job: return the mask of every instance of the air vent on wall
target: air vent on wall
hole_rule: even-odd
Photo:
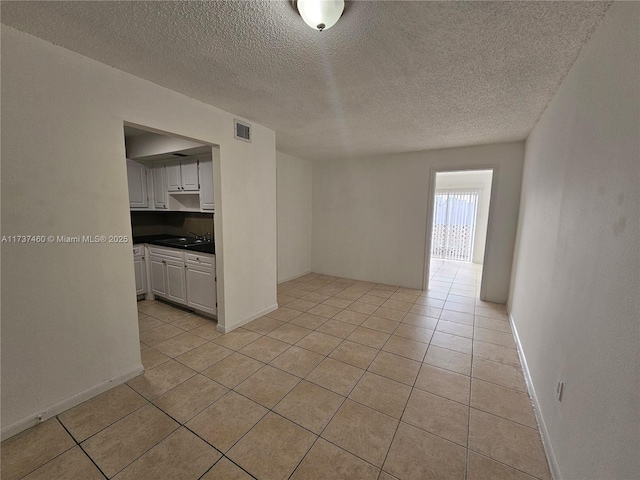
[[[234,118],[234,134],[235,138],[247,142],[251,142],[251,134],[250,129],[251,129],[250,125],[245,124]]]

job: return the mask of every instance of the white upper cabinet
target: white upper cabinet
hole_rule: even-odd
[[[174,192],[181,191],[182,189],[181,165],[179,160],[174,161],[166,162],[166,180],[167,190],[170,192]]]
[[[170,192],[183,192],[181,191],[195,192],[199,191],[198,159],[189,159],[187,160],[177,160],[166,162],[167,190]]]
[[[213,163],[211,158],[202,158],[199,165],[200,185],[200,206],[202,211],[214,211],[214,195],[213,172]]]
[[[191,159],[189,160],[181,160],[181,168],[182,190],[185,191],[199,191],[200,187],[199,178],[198,163],[199,163],[197,159]]]
[[[146,166],[142,164],[129,159],[127,159],[127,172],[130,208],[133,209],[148,209],[148,197],[146,175]]]
[[[157,160],[135,161],[131,159],[127,159],[128,184],[131,210],[156,210],[202,212],[210,213],[214,212],[214,173],[212,156],[207,154],[200,156],[194,156],[177,159]]]
[[[153,190],[154,196],[153,201],[155,209],[167,209],[167,202],[166,197],[167,193],[167,189],[166,168],[163,162],[162,164],[154,164],[151,168],[153,180]]]

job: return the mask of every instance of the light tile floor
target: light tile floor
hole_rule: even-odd
[[[215,322],[157,301],[138,302],[141,352],[145,373],[2,443],[2,479],[205,479],[466,479],[549,479],[550,475],[504,306],[477,300],[480,269],[474,265],[433,261],[428,292],[314,274],[278,285],[279,309],[224,336],[215,330]]]

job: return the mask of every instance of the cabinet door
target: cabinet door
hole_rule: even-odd
[[[176,161],[165,162],[166,183],[168,191],[181,191],[182,189],[181,168],[179,159]]]
[[[188,296],[187,301],[187,305],[195,309],[214,314],[217,312],[216,305],[216,290],[215,269],[196,267],[187,264],[186,273],[186,279]]]
[[[184,262],[179,262],[167,261],[165,262],[167,278],[167,298],[177,303],[186,304],[185,272]]]
[[[146,266],[145,257],[135,257],[134,260],[135,282],[136,286],[136,295],[144,294],[147,292],[146,277]]]
[[[129,159],[127,159],[127,173],[130,207],[131,208],[148,208],[147,184],[146,179],[146,169],[145,165],[139,163]]]
[[[181,168],[182,190],[187,191],[198,191],[200,187],[199,183],[198,166],[198,160],[195,159],[191,160],[181,160]]]
[[[165,266],[165,261],[151,256],[149,264],[150,268],[151,288],[153,293],[159,295],[163,296],[167,296],[167,284],[165,274],[166,267]]]
[[[153,178],[154,206],[157,209],[166,209],[167,207],[166,197],[167,193],[166,170],[164,163],[152,166]]]
[[[214,210],[214,197],[213,174],[213,163],[211,159],[204,159],[200,161],[199,168],[200,192],[200,196],[201,210],[208,211]]]

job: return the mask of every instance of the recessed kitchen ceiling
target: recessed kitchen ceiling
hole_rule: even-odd
[[[308,159],[330,159],[518,140],[526,138],[611,2],[493,2],[349,1],[343,17],[330,30],[319,32],[308,28],[290,1],[255,1],[188,1],[180,2],[128,1],[54,2],[2,2],[1,22],[275,130],[278,150]]]

